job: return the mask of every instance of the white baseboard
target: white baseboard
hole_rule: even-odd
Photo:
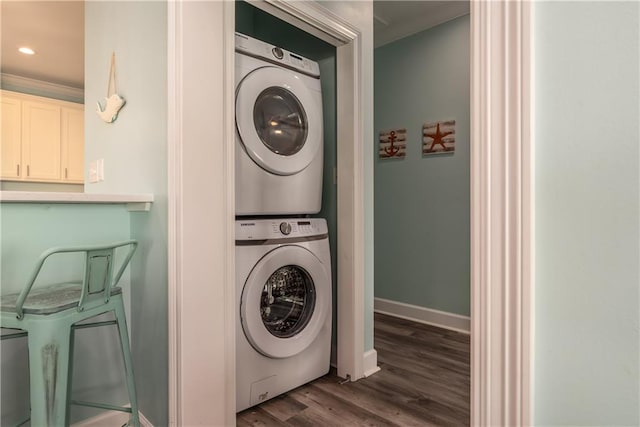
[[[117,411],[106,411],[98,415],[84,420],[78,423],[72,425],[72,427],[107,427],[122,426],[127,423],[130,417],[130,414]],[[138,411],[141,427],[154,427],[152,423],[140,412]]]
[[[373,349],[365,352],[363,359],[363,367],[364,377],[368,377],[374,374],[379,371],[380,371],[380,367],[377,366],[377,350]]]
[[[154,427],[152,423],[146,418],[142,412],[139,412],[139,417],[141,426],[144,427]]]
[[[468,334],[470,333],[470,317],[427,308],[380,298],[374,298],[374,312],[388,315],[435,326],[451,330]]]

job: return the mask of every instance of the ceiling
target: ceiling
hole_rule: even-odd
[[[374,0],[374,43],[376,48],[427,29],[463,15],[468,14],[470,10],[469,1],[459,1],[455,0],[443,1],[416,0],[412,1],[384,1]]]
[[[84,85],[84,0],[60,1],[53,0],[41,1],[21,0],[23,1],[1,1],[1,46],[0,71],[4,74],[10,74],[82,89]],[[424,30],[462,15],[469,13],[469,1],[442,1],[417,0],[411,1],[386,1],[374,0],[374,38],[376,47],[389,43]],[[35,50],[37,54],[30,56],[19,53],[17,49],[22,46],[28,46]]]
[[[84,85],[84,1],[1,1],[1,62],[0,71],[4,74],[10,74],[82,89]],[[35,51],[36,55],[23,55],[16,50],[22,46],[28,46]]]

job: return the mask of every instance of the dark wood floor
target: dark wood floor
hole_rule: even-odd
[[[340,379],[333,373],[262,404],[239,413],[237,419],[237,426],[389,426],[470,425],[470,343],[468,335],[375,313],[375,346],[381,371],[367,378],[351,383],[340,384]]]

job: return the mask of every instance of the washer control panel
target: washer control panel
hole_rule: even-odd
[[[309,237],[328,234],[328,230],[326,220],[318,218],[298,219],[276,219],[236,220],[236,241],[279,239]]]
[[[271,62],[299,70],[309,75],[316,77],[320,77],[320,72],[318,63],[314,61],[273,45],[269,44],[257,39],[235,32],[235,50],[240,53],[255,57],[264,59]]]

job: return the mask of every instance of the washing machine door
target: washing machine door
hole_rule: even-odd
[[[238,85],[236,95],[236,124],[241,143],[253,161],[268,172],[279,175],[290,175],[300,172],[310,164],[322,146],[322,117],[321,104],[317,98],[319,92],[315,93],[301,80],[306,77],[289,70],[268,66],[253,70]]]
[[[324,325],[331,302],[331,283],[325,267],[316,256],[306,249],[299,246],[287,245],[276,248],[264,256],[255,266],[246,280],[242,294],[240,310],[242,327],[246,337],[253,347],[265,356],[273,358],[284,358],[293,356],[305,350],[316,338]]]

